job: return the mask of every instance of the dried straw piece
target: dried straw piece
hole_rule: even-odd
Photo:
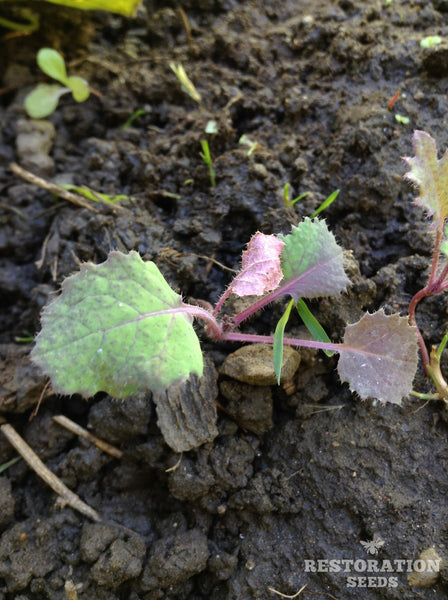
[[[47,468],[41,460],[28,445],[19,435],[12,426],[6,423],[0,426],[2,432],[11,444],[35,472],[61,497],[64,502],[76,510],[97,522],[101,522],[102,520],[99,514],[92,508],[84,502],[63,483],[56,475]]]
[[[94,212],[98,212],[88,200],[77,194],[75,194],[34,174],[15,163],[11,163],[9,167],[11,171],[25,180],[76,205],[80,207],[85,208]]]
[[[53,420],[70,431],[92,443],[101,450],[118,459],[122,458],[123,452],[110,444],[98,438],[82,427],[65,416],[63,415],[53,416]]]

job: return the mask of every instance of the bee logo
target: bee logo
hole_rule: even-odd
[[[360,541],[361,544],[365,551],[369,554],[374,555],[378,554],[379,549],[385,544],[385,541],[383,540],[378,536],[374,536],[373,540],[367,541]]]

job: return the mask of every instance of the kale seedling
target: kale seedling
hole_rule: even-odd
[[[88,84],[84,79],[78,76],[67,76],[66,67],[63,57],[56,51],[50,48],[42,48],[38,51],[37,58],[37,63],[43,72],[64,85],[39,83],[34,90],[27,95],[24,105],[27,112],[31,118],[40,119],[49,116],[57,107],[60,97],[65,94],[71,92],[76,102],[83,102],[88,99],[90,92]]]
[[[203,360],[199,340],[193,327],[193,318],[204,320],[209,338],[244,343],[272,343],[275,369],[279,381],[284,345],[308,347],[339,353],[338,370],[340,377],[362,398],[372,397],[397,404],[409,393],[424,399],[441,399],[448,403],[448,385],[441,371],[441,355],[448,341],[448,332],[439,345],[428,351],[416,321],[416,308],[423,299],[448,290],[448,228],[444,225],[448,214],[448,150],[439,161],[435,141],[425,132],[415,130],[413,138],[415,157],[404,159],[410,168],[404,177],[421,189],[416,204],[423,207],[430,218],[429,232],[435,236],[428,282],[410,301],[407,318],[396,314],[386,315],[383,310],[366,314],[356,323],[347,325],[342,343],[331,343],[324,332],[309,313],[302,299],[338,295],[345,290],[349,282],[344,270],[342,250],[324,222],[318,218],[306,218],[286,236],[255,233],[242,257],[242,267],[214,308],[186,303],[170,287],[153,262],[143,262],[137,253],[111,252],[106,262],[99,265],[85,263],[78,274],[68,277],[62,284],[62,294],[43,310],[42,330],[37,337],[31,358],[51,377],[53,390],[65,394],[79,393],[88,397],[102,390],[120,399],[147,390],[164,391],[173,383],[184,380],[194,373],[202,376]],[[273,301],[283,297],[290,299],[273,335],[256,335],[239,332],[241,324]],[[294,306],[314,336],[314,340],[287,338],[284,334],[288,319]],[[435,384],[436,394],[421,394],[411,391],[418,360],[418,347],[425,371]],[[233,316],[221,315],[221,310],[230,294],[258,297],[250,306]]]
[[[409,319],[411,324],[416,327],[420,352],[425,372],[430,376],[437,390],[436,394],[413,394],[426,399],[442,399],[448,403],[448,385],[442,374],[440,366],[441,355],[448,340],[448,333],[443,339],[438,348],[433,347],[429,354],[416,321],[416,309],[420,301],[426,297],[436,295],[448,289],[448,264],[446,260],[448,253],[448,232],[445,222],[448,215],[448,152],[438,161],[437,156],[437,148],[434,139],[428,134],[422,131],[415,131],[413,136],[414,158],[404,158],[410,170],[404,177],[420,188],[420,195],[415,204],[423,207],[430,218],[429,231],[435,235],[430,273],[427,284],[413,296],[409,306]],[[442,256],[444,264],[440,265]]]
[[[304,297],[338,296],[349,284],[343,265],[343,252],[323,220],[306,218],[288,236],[254,234],[242,258],[242,268],[213,309],[186,303],[170,287],[153,262],[144,262],[137,253],[111,252],[106,262],[99,265],[88,263],[82,265],[80,272],[67,278],[62,284],[62,294],[45,308],[42,317],[42,330],[37,337],[31,358],[51,377],[53,391],[64,394],[80,393],[87,398],[102,390],[119,399],[149,390],[159,392],[195,373],[201,377],[203,370],[203,359],[198,337],[193,327],[193,318],[204,320],[207,334],[216,341],[225,340],[246,343],[273,343],[276,373],[279,379],[284,345],[310,347],[340,353],[338,368],[341,379],[363,398],[370,397],[397,403],[410,392],[418,360],[416,327],[409,325],[407,318],[378,312],[364,315],[359,322],[346,326],[343,343],[283,337],[290,310]],[[239,327],[244,321],[275,300],[286,296],[291,299],[274,335],[255,335],[240,332]],[[230,294],[259,297],[250,306],[232,317],[221,315],[221,309]]]

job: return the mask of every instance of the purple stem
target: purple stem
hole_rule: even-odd
[[[230,294],[231,292],[231,287],[230,285],[218,301],[213,311],[213,316],[216,316],[223,304]]]
[[[211,337],[223,341],[228,341],[252,343],[268,343],[272,344],[274,341],[274,336],[266,336],[254,334],[247,334],[230,331],[224,331],[219,323],[211,313],[202,307],[186,304],[180,308],[166,310],[155,314],[181,312],[186,312],[191,316],[204,320],[210,328]],[[313,340],[308,340],[293,338],[283,338],[283,345],[299,346],[339,352],[344,349],[349,349],[351,348],[343,344],[321,342]]]
[[[293,280],[278,288],[277,288],[261,298],[251,305],[246,309],[237,314],[233,319],[234,326],[236,327],[242,322],[275,300],[289,293],[289,289],[294,287],[296,280]]]
[[[222,328],[218,322],[213,315],[207,310],[201,307],[183,303],[182,309],[176,309],[180,312],[187,312],[190,316],[194,317],[199,318],[206,322],[208,326],[207,329],[207,333],[213,338],[219,340],[223,339],[223,335]]]
[[[430,363],[430,359],[428,351],[422,335],[417,324],[415,314],[418,303],[424,298],[441,292],[445,288],[442,281],[448,273],[447,266],[442,271],[441,275],[438,279],[437,274],[440,252],[440,246],[443,235],[443,220],[436,232],[436,238],[434,246],[432,261],[431,270],[428,282],[426,286],[415,294],[411,300],[408,308],[408,312],[410,324],[416,327],[418,342],[424,368],[426,374],[428,374],[428,367]]]
[[[339,352],[342,350],[351,348],[341,343],[329,343],[312,340],[308,340],[293,338],[283,338],[283,344],[285,345],[298,346]],[[231,332],[223,333],[222,340],[239,342],[258,343],[267,343],[271,344],[275,341],[273,336],[266,336],[254,334],[246,334]]]

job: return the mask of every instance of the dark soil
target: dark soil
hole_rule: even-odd
[[[31,345],[19,341],[38,332],[40,311],[58,289],[61,281],[84,261],[102,262],[110,250],[137,251],[147,260],[154,260],[172,285],[185,295],[216,303],[231,274],[206,257],[237,269],[242,249],[255,231],[286,233],[336,189],[342,190],[324,216],[340,243],[355,254],[351,291],[338,302],[324,298],[311,306],[333,340],[340,340],[346,322],[356,320],[363,310],[405,311],[411,296],[424,284],[431,253],[424,215],[412,202],[414,193],[401,177],[406,169],[400,157],[412,155],[412,131],[419,128],[433,135],[441,149],[448,147],[448,11],[444,0],[393,0],[388,7],[382,0],[281,0],[184,0],[180,3],[148,1],[135,20],[40,5],[41,29],[28,37],[4,37],[1,43],[0,148],[0,411],[55,474],[103,517],[100,524],[56,502],[56,496],[22,460],[0,475],[0,600],[60,600],[77,596],[87,600],[273,599],[295,594],[306,584],[299,598],[447,599],[448,575],[443,562],[439,579],[426,588],[409,587],[407,573],[307,571],[306,559],[415,559],[430,546],[447,558],[447,422],[442,404],[405,399],[402,406],[360,402],[337,379],[334,360],[304,351],[297,379],[289,388],[244,386],[236,392],[220,380],[219,405],[238,402],[236,410],[219,411],[217,439],[180,456],[167,446],[159,430],[151,396],[118,402],[102,394],[92,399],[57,397],[48,390],[35,418],[29,419],[47,381],[28,359]],[[24,97],[42,76],[35,64],[36,51],[46,45],[63,51],[71,72],[84,76],[97,93],[82,105],[65,96],[47,123],[30,123],[23,109]],[[7,166],[13,161],[47,179],[87,185],[97,191],[134,197],[112,209],[96,204],[93,210],[79,208],[14,175]],[[446,297],[423,302],[417,316],[428,345],[439,342],[448,325]],[[61,412],[124,451],[121,459],[113,458],[61,428],[51,418]],[[183,92],[168,63],[181,62],[203,98],[201,106]],[[282,305],[267,310],[247,326],[250,331],[272,333]],[[235,348],[229,344],[215,345],[204,339],[203,348],[217,369]],[[207,168],[200,158],[200,140],[207,138],[215,161],[217,186],[211,187]],[[310,193],[291,209],[283,206],[283,186],[289,181],[294,195]],[[0,436],[0,466],[17,455],[4,436]],[[442,44],[423,51],[418,42],[425,36],[437,34],[445,38]],[[360,543],[377,537],[386,542],[374,557]],[[244,133],[259,146],[250,157],[238,140]],[[207,121],[216,120],[219,133],[205,135]],[[423,392],[430,389],[420,374],[414,385]],[[138,109],[145,111],[126,128],[123,123]],[[244,398],[248,408],[262,407],[244,421]],[[396,122],[396,113],[410,118],[409,126]],[[401,95],[390,111],[387,105],[399,89]],[[292,332],[302,327],[298,319],[290,322]]]

